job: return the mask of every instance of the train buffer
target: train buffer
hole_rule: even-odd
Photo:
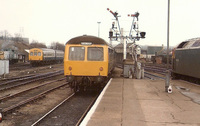
[[[199,117],[200,109],[200,103],[195,102],[192,99],[185,95],[185,90],[180,90],[183,88],[176,88],[176,85],[182,84],[174,82],[173,89],[173,93],[169,94],[164,91],[164,80],[157,80],[153,81],[148,79],[140,79],[118,78],[113,78],[103,92],[104,92],[97,100],[97,101],[92,108],[88,113],[81,124],[81,126],[85,125],[90,126],[148,126],[152,126],[157,125],[161,126],[168,125],[184,125],[182,124],[191,125],[199,125],[200,123]],[[200,94],[200,86],[192,86],[192,87],[188,93],[197,90],[194,88],[198,88],[198,93],[195,94]],[[187,82],[185,82],[184,85],[187,86]]]

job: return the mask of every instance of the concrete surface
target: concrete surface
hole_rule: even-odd
[[[200,105],[197,103],[199,102],[200,86],[195,85],[191,86],[191,84],[187,82],[173,81],[173,93],[169,94],[165,92],[165,84],[164,80],[150,80],[146,79],[140,80],[134,79],[114,78],[111,82],[101,100],[95,111],[86,126],[200,126]],[[176,88],[176,86],[186,86],[186,88],[191,88],[188,90],[181,90],[184,88]]]

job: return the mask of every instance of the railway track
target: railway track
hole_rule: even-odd
[[[160,75],[147,72],[143,72],[145,73],[145,78],[148,78],[152,80],[161,79],[165,80],[165,77],[164,76],[160,76]]]
[[[9,80],[9,81],[2,82],[0,85],[0,91],[3,91],[13,88],[24,85],[34,82],[45,79],[50,78],[54,76],[60,75],[63,74],[63,71],[58,71],[56,72],[51,72],[43,74],[36,75],[30,76],[25,76]]]
[[[146,71],[144,73],[146,78],[153,79],[151,80],[160,79],[165,79],[166,71],[167,70],[165,65],[159,65],[161,66],[152,64],[150,65],[151,64],[147,64],[144,69]],[[122,64],[118,64],[115,66],[121,69],[123,69],[123,65]]]
[[[64,125],[68,126],[69,125],[78,126],[83,119],[94,103],[97,98],[99,94],[97,93],[85,93],[81,92],[81,93],[72,94],[72,95],[68,97],[56,106],[51,110],[45,114],[30,126],[37,126],[52,125]]]
[[[14,70],[18,70],[31,68],[33,67],[29,64],[31,63],[16,63],[18,64],[13,64],[9,66],[9,70],[13,71]]]
[[[63,65],[61,64],[48,65],[48,66],[32,67],[28,66],[28,64],[26,63],[22,64],[19,64],[22,66],[16,67],[18,69],[16,70],[14,69],[9,69],[9,74],[3,75],[5,76],[0,76],[0,84],[2,80],[3,81],[6,81],[15,77],[16,78],[20,76],[30,76],[36,74],[45,73],[50,71],[63,70]],[[14,67],[16,66],[13,66],[11,67],[10,65],[10,68]]]
[[[145,68],[145,71],[148,71],[156,73],[163,75],[166,75],[166,72],[167,68],[165,68],[157,66],[145,66],[144,70]],[[170,71],[171,71],[171,70],[170,69]]]
[[[144,69],[145,71],[145,77],[150,79],[153,80],[160,79],[164,79],[165,81],[165,77],[167,72],[166,73],[167,70],[166,65],[151,64],[146,64]]]
[[[26,104],[34,101],[41,98],[45,97],[46,95],[47,94],[61,87],[65,86],[69,85],[68,84],[63,77],[55,80],[42,83],[40,81],[51,77],[55,77],[60,75],[63,74],[63,71],[58,71],[56,72],[52,72],[44,74],[42,74],[38,76],[37,75],[29,77],[25,77],[19,78],[16,80],[5,81],[5,82],[0,84],[0,91],[1,89],[0,96],[1,96],[0,99],[1,104],[0,105],[1,114],[4,116],[10,112]],[[7,94],[5,93],[10,92],[7,90],[12,90],[20,86],[32,83],[33,82],[38,82],[40,83],[32,87],[28,86],[26,87],[29,87],[22,90],[15,93],[14,93],[11,91],[9,91],[13,93]]]
[[[31,126],[35,126],[52,125],[62,125],[71,126],[71,125],[75,126],[79,126],[89,111],[90,110],[97,99],[101,92],[97,92],[96,90],[89,91],[85,92],[79,92],[75,94],[74,93],[62,101],[56,106],[51,110],[49,111],[40,118],[34,122]]]
[[[28,77],[35,76],[35,74],[28,74],[30,75],[19,76],[15,77],[5,78],[0,79],[1,84],[2,83],[6,81],[13,80],[15,80]]]

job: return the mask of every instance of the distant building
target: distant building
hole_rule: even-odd
[[[23,49],[28,48],[29,48],[29,38],[22,38],[18,37],[20,38],[14,37],[15,38],[10,37],[5,39],[6,38],[0,37],[0,50],[3,51],[9,51],[14,53],[18,55],[19,61],[24,62],[28,60],[28,53]]]
[[[147,61],[157,62],[156,61],[156,56],[161,54],[161,52],[162,54],[164,50],[164,46],[148,46],[147,49],[147,58],[146,56]],[[158,57],[157,56],[157,61],[158,59],[160,63],[161,61],[159,60],[162,60]]]
[[[165,53],[164,46],[146,46],[143,48],[142,46],[140,49],[140,53],[139,52],[138,50],[138,54],[140,54],[140,57],[141,58],[146,60],[147,61],[151,61],[152,59],[150,58],[154,57],[154,60],[156,55],[160,55],[164,53]],[[118,63],[123,63],[123,50],[124,52],[123,44],[121,43],[116,46],[114,48],[116,52],[116,58],[117,56],[116,61]],[[132,59],[131,52],[130,48],[129,48],[132,44],[133,43],[128,43],[127,46],[127,59]]]
[[[147,55],[154,55],[159,52],[163,49],[163,46],[148,46],[147,49]]]

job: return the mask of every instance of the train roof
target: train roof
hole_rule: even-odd
[[[181,42],[177,47],[178,48],[191,48],[200,47],[200,38],[195,38],[191,39]]]
[[[97,44],[108,45],[108,43],[104,40],[98,37],[88,35],[85,35],[81,36],[75,37],[71,39],[67,42],[65,43],[68,44],[81,44],[83,42],[91,42],[93,44]]]
[[[57,51],[64,52],[61,50],[57,50],[46,48],[33,48],[29,50],[33,50],[36,49],[34,50],[39,49],[43,51],[55,51],[59,52]]]
[[[35,49],[35,50],[39,49],[43,51],[52,51],[54,49],[43,48],[33,48],[29,50],[34,50]]]

